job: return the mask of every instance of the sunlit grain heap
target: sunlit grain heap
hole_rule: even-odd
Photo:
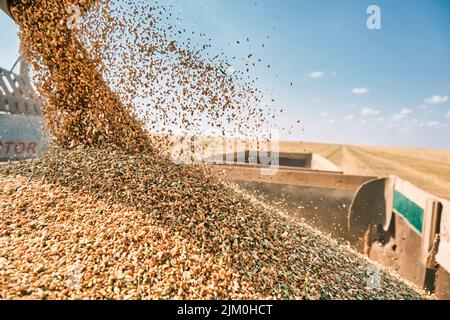
[[[289,219],[272,210],[256,205],[229,187],[222,184],[200,167],[174,165],[169,161],[151,154],[145,156],[131,155],[116,149],[87,149],[79,147],[69,151],[58,149],[40,160],[14,167],[5,167],[0,172],[1,185],[0,192],[0,298],[32,297],[37,298],[191,298],[278,298],[283,299],[306,298],[346,298],[351,299],[384,298],[421,298],[414,290],[386,273],[381,273],[382,289],[368,289],[367,284],[370,270],[368,262],[297,222]]]

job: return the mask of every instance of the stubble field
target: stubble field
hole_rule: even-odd
[[[391,175],[395,175],[412,183],[428,192],[440,197],[450,200],[450,150],[425,149],[417,148],[381,147],[327,144],[302,142],[286,142],[281,142],[280,151],[285,152],[312,152],[320,154],[334,163],[343,169],[344,173],[348,174],[384,176]]]

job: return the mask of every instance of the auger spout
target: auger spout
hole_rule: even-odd
[[[8,0],[0,0],[0,9],[11,18],[14,20],[14,19],[11,13],[10,8],[10,4]]]

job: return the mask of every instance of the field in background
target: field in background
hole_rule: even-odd
[[[392,174],[409,181],[428,192],[440,197],[450,200],[450,150],[442,150],[411,148],[381,147],[376,147],[345,145],[327,144],[300,142],[286,142],[281,142],[280,149],[281,152],[312,152],[317,153],[325,157],[343,169],[346,174],[385,176]]]

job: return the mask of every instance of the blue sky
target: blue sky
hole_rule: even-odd
[[[251,52],[272,68],[259,67],[252,74],[258,77],[261,88],[272,91],[272,95],[284,110],[280,125],[288,127],[300,119],[305,131],[299,130],[292,135],[281,137],[293,140],[362,144],[446,148],[450,147],[450,0],[341,0],[317,0],[313,1],[289,0],[166,0],[183,19],[186,28],[206,32],[212,39],[212,44],[217,50],[224,49],[228,56],[247,57]],[[1,13],[0,18],[0,66],[10,67],[16,59],[18,43],[14,24]],[[382,30],[369,30],[366,25],[368,5],[377,4],[381,9]]]

